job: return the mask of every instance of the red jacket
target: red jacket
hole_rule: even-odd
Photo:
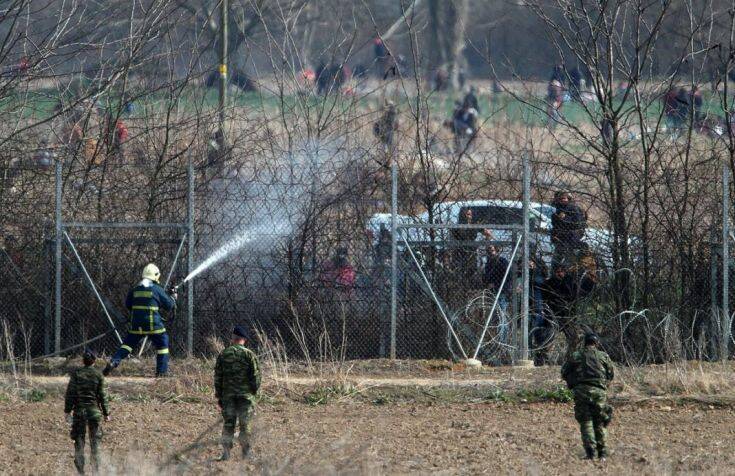
[[[127,128],[123,121],[117,120],[115,128],[115,139],[117,143],[121,143],[125,142],[128,138],[129,133]]]
[[[350,290],[355,287],[356,279],[356,272],[353,266],[349,263],[345,263],[340,266],[336,266],[332,260],[326,262],[322,269],[321,281],[328,287],[334,287],[345,290]]]

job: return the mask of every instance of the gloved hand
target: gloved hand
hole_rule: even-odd
[[[70,425],[73,423],[73,419],[71,413],[65,413],[65,420],[68,425]]]

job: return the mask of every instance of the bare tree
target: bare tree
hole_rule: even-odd
[[[464,65],[463,56],[465,45],[465,28],[468,18],[468,0],[452,0],[448,1],[430,0],[428,4],[430,23],[429,21],[428,48],[432,70],[439,68],[444,68],[448,74],[453,87],[458,89],[460,71]]]

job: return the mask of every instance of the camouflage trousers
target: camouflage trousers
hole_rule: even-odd
[[[234,434],[236,426],[239,426],[239,434],[238,439],[242,448],[245,449],[249,447],[249,438],[251,431],[251,418],[253,411],[253,406],[251,400],[246,397],[231,397],[222,401],[223,430],[222,435],[222,443],[223,447],[229,450],[233,445]]]
[[[573,388],[575,418],[579,423],[583,446],[587,449],[597,449],[597,451],[604,451],[606,447],[606,427],[608,420],[608,408],[606,390],[596,387],[585,385],[578,385]]]
[[[97,468],[99,464],[99,449],[102,436],[102,432],[100,424],[102,417],[101,413],[97,407],[89,407],[87,408],[78,408],[74,410],[72,425],[70,436],[74,441],[75,453],[74,462],[78,472],[81,474],[84,472],[85,460],[85,441],[87,430],[89,435],[93,468]]]

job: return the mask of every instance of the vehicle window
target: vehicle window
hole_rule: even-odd
[[[522,224],[522,209],[498,206],[484,206],[482,207],[471,207],[473,214],[473,221],[477,223],[503,225]],[[461,217],[465,216],[463,212],[460,216]]]
[[[550,219],[555,211],[555,207],[548,205],[544,205],[546,204],[535,207],[534,208],[534,209],[543,215]]]
[[[480,224],[503,225],[523,225],[523,214],[521,208],[497,206],[479,206],[477,207],[461,207],[458,222],[458,223],[463,224],[467,222],[465,215],[467,209],[471,209],[474,223]],[[530,221],[531,230],[536,227],[538,219],[532,214]]]

